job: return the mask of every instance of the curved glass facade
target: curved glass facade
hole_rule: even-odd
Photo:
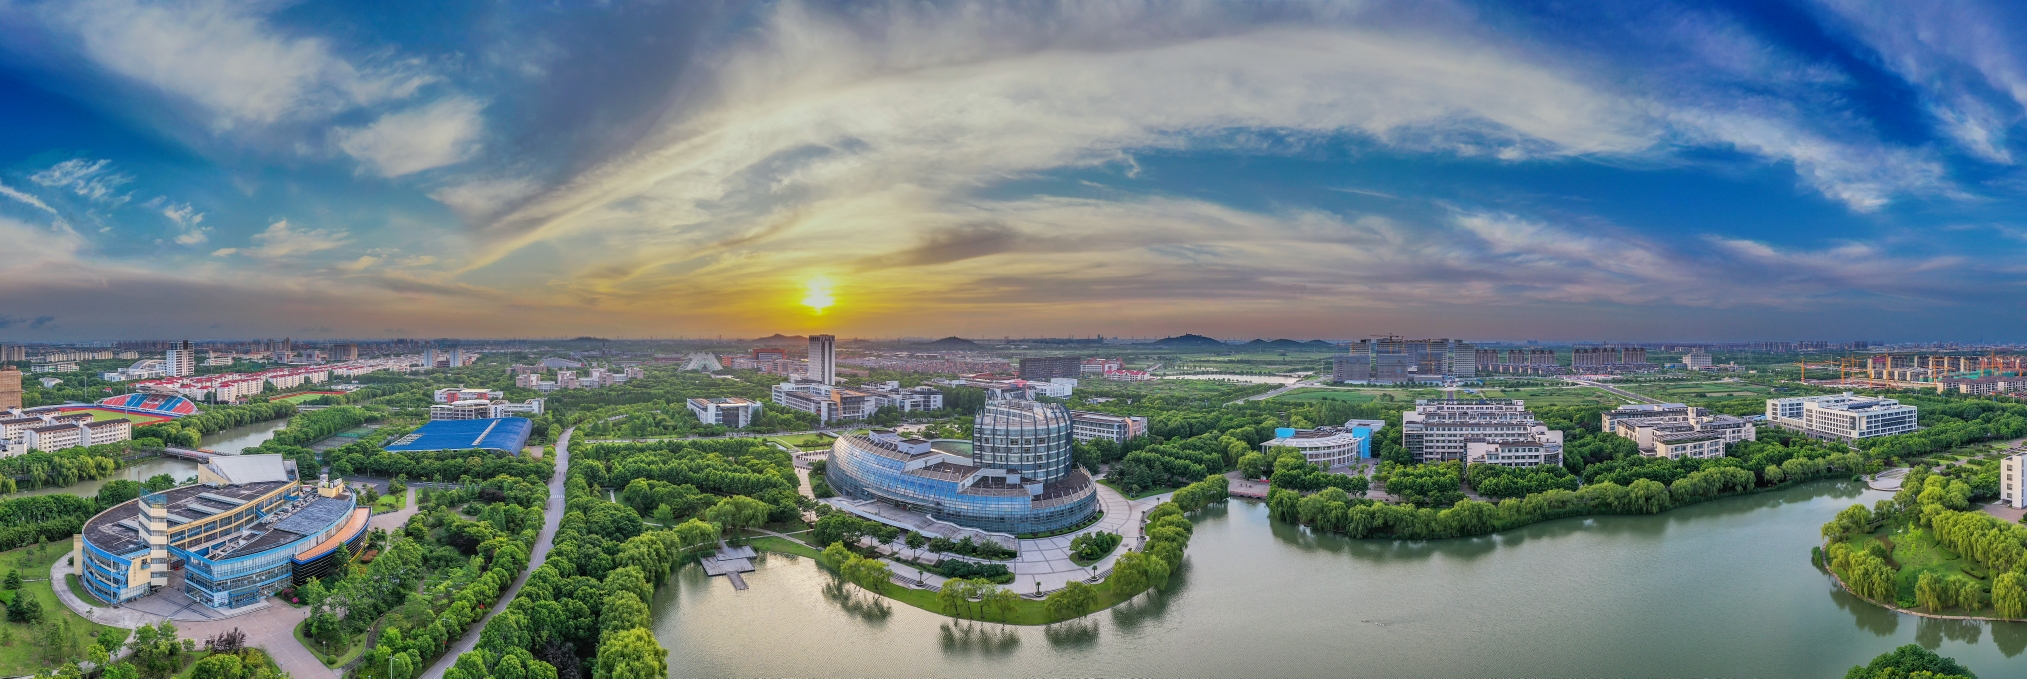
[[[826,470],[826,481],[841,495],[857,499],[875,499],[948,522],[989,531],[1017,534],[1055,530],[1075,525],[1096,510],[1097,500],[1093,481],[1079,469],[1060,470],[1056,479],[1045,483],[1021,473],[1018,483],[1010,483],[1006,470],[983,464],[975,465],[950,450],[960,447],[919,441],[903,441],[890,434],[867,436],[843,435],[834,442]]]
[[[973,461],[979,467],[1003,469],[1020,473],[1024,480],[1031,479],[1047,482],[1062,478],[1071,471],[1072,421],[1068,411],[1060,405],[1022,400],[995,400],[988,402],[975,417]]]

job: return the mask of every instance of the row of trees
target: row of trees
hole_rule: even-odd
[[[271,442],[275,444],[294,446],[307,446],[336,434],[362,425],[379,417],[375,412],[353,406],[337,406],[295,415],[287,427],[277,431]]]
[[[1966,483],[1927,473],[1926,467],[1916,467],[1903,482],[1903,488],[1890,500],[1878,501],[1871,510],[1860,504],[1846,508],[1821,529],[1830,546],[1825,550],[1826,564],[1852,592],[1868,599],[1937,612],[1951,607],[1980,611],[1988,601],[1999,617],[2027,618],[2027,527],[2005,522],[1982,512],[1965,511]],[[1973,563],[1990,576],[1924,571],[1913,575],[1911,598],[1902,592],[1902,578],[1883,542],[1867,537],[1880,524],[1904,525],[1917,530],[1924,529],[1938,545]]]
[[[6,482],[0,485],[0,491],[9,492],[46,487],[64,487],[83,481],[104,478],[116,471],[133,449],[142,446],[130,441],[117,443],[75,447],[53,452],[31,451],[25,454],[0,459],[0,476],[6,477]]]

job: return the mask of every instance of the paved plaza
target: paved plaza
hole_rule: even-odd
[[[1022,594],[1053,591],[1075,580],[1085,580],[1108,573],[1120,553],[1140,547],[1144,539],[1141,529],[1141,516],[1169,497],[1165,494],[1130,501],[1117,491],[1099,483],[1096,488],[1104,518],[1076,533],[1047,538],[1019,540],[1019,556],[1013,562],[987,562],[1006,564],[1016,577],[1007,588]],[[1080,566],[1070,559],[1070,545],[1075,536],[1100,531],[1116,533],[1124,538],[1119,548],[1090,567]],[[918,580],[938,588],[946,578],[887,560],[898,578]],[[913,557],[915,552],[904,548],[898,551],[904,556]]]

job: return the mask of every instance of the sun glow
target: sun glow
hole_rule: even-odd
[[[823,314],[827,308],[833,305],[835,301],[831,289],[831,284],[827,279],[819,277],[810,281],[807,285],[805,295],[800,302],[810,308],[814,314],[819,315]]]

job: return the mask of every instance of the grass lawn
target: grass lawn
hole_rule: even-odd
[[[365,648],[366,632],[354,635],[348,640],[347,647],[340,655],[335,656],[327,655],[325,647],[305,637],[303,628],[307,621],[295,625],[293,632],[296,639],[307,649],[311,649],[316,657],[330,667],[337,667],[352,661],[362,654]]]
[[[832,438],[815,434],[805,434],[801,435],[769,437],[769,440],[777,442],[787,446],[801,450],[827,449],[831,446]]]
[[[406,493],[397,494],[383,495],[377,500],[373,508],[376,513],[380,513],[396,511],[403,509],[406,503]]]
[[[286,403],[297,404],[318,399],[328,395],[343,395],[343,392],[318,391],[316,392],[307,392],[291,395],[286,397],[271,399],[271,402],[282,402]]]
[[[112,635],[115,640],[124,641],[130,630],[99,625],[76,615],[57,598],[50,576],[51,566],[68,556],[68,551],[59,545],[46,545],[38,552],[31,546],[0,553],[0,573],[17,568],[26,581],[20,593],[35,597],[44,612],[45,619],[66,622],[80,649],[96,641],[94,633]],[[65,659],[43,659],[35,626],[24,623],[0,622],[0,675],[11,676],[28,675],[62,663]]]
[[[1352,403],[1365,403],[1375,401],[1378,397],[1378,392],[1372,391],[1359,391],[1332,389],[1303,388],[1289,391],[1274,400],[1285,400],[1302,402],[1333,401]]]
[[[88,413],[97,421],[105,421],[121,419],[125,419],[137,426],[167,421],[171,418],[166,417],[129,413],[111,410],[91,408],[66,411]]]
[[[1139,493],[1129,493],[1122,487],[1114,483],[1109,479],[1102,479],[1098,482],[1117,491],[1129,499],[1138,499],[1154,495],[1175,491],[1177,487],[1160,487],[1146,490]]]
[[[1895,524],[1883,527],[1872,534],[1850,538],[1845,541],[1854,551],[1861,551],[1872,543],[1883,542],[1891,545],[1891,565],[1898,569],[1895,576],[1897,604],[1910,608],[1914,607],[1916,585],[1922,573],[1934,572],[1938,577],[1961,576],[1974,578],[1990,588],[1989,574],[1972,562],[1937,544],[1928,529],[1908,524]],[[1953,607],[1939,612],[1946,614],[1993,615],[1990,609],[1971,611]],[[1849,576],[1840,572],[1840,577]]]
[[[97,598],[89,593],[82,584],[77,575],[73,574],[66,574],[65,577],[66,584],[72,593],[81,600],[87,602],[98,602]]]

